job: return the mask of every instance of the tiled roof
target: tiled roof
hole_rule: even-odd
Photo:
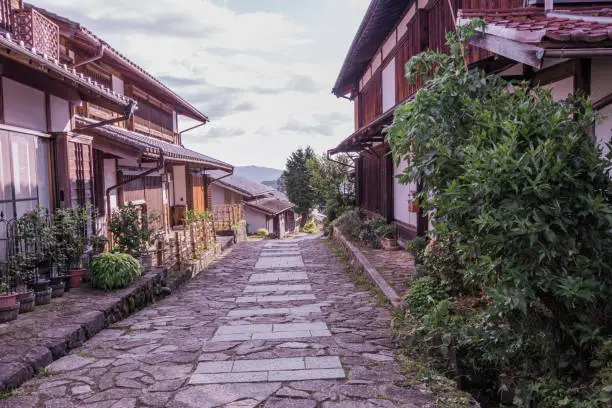
[[[30,7],[35,9],[48,18],[57,22],[61,22],[71,27],[75,30],[79,30],[89,35],[107,50],[113,54],[150,82],[159,87],[167,96],[181,104],[186,114],[194,119],[208,122],[209,118],[190,103],[184,99],[171,89],[141,67],[126,57],[108,43],[83,26],[79,23],[34,5],[26,3],[24,7]]]
[[[274,197],[268,197],[250,201],[244,202],[244,205],[271,215],[276,215],[293,208],[295,205],[288,201],[278,199]]]
[[[10,33],[7,32],[0,35],[0,45],[5,48],[18,55],[23,55],[32,61],[37,63],[46,69],[72,81],[77,86],[85,89],[98,95],[112,103],[125,107],[129,104],[132,100],[107,88],[81,73],[77,73],[75,69],[68,68],[66,64],[62,64],[57,60],[27,45],[22,41],[17,41],[11,37]]]
[[[212,171],[207,172],[208,176],[215,179],[222,177],[224,178],[220,179],[216,183],[234,190],[248,197],[256,197],[264,194],[273,192],[275,190],[270,187],[247,179],[236,175],[231,175],[224,177],[228,174],[221,171]]]
[[[525,43],[539,43],[546,40],[556,43],[596,43],[612,39],[612,8],[555,9],[551,12],[546,12],[540,8],[523,8],[521,9],[502,9],[494,10],[486,9],[460,10],[458,16],[459,20],[478,18],[484,19],[487,24],[487,32],[506,38]]]
[[[149,156],[158,157],[160,149],[166,157],[180,161],[188,162],[205,165],[211,168],[232,171],[233,166],[229,164],[186,148],[180,145],[170,143],[116,126],[110,125],[102,125],[104,126],[89,129],[85,132],[95,135],[99,135],[113,140],[117,142],[137,148]],[[96,121],[79,116],[75,117],[77,128],[95,123]]]

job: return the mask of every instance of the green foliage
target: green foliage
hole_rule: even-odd
[[[260,237],[265,238],[269,236],[269,233],[267,229],[263,228],[259,229],[258,229],[255,235],[259,236]]]
[[[380,237],[379,233],[382,229],[386,229],[386,222],[382,218],[374,217],[362,223],[361,228],[359,235],[360,240],[373,248],[380,248]]]
[[[309,234],[313,234],[319,231],[316,223],[314,219],[310,219],[304,226],[301,231]]]
[[[404,302],[410,313],[416,317],[421,317],[430,309],[435,302],[434,298],[439,295],[440,291],[434,279],[430,277],[423,277],[412,282],[411,287],[404,298]]]
[[[9,285],[5,283],[0,283],[0,294],[8,294],[9,292]]]
[[[313,151],[309,146],[305,149],[300,148],[291,154],[286,163],[286,168],[283,174],[283,182],[286,193],[290,201],[296,205],[296,211],[302,214],[304,221],[305,221],[309,213],[314,207],[316,203],[316,194],[312,186],[312,176],[309,170],[308,165],[309,160],[315,156]]]
[[[198,222],[205,220],[210,220],[212,219],[212,215],[209,211],[191,210],[187,210],[185,213],[185,222],[188,226],[189,225],[193,223]]]
[[[326,155],[323,154],[319,156],[312,156],[308,161],[307,165],[310,173],[311,181],[311,185],[316,195],[317,205],[322,208],[327,217],[325,221],[327,225],[332,222],[344,212],[354,207],[355,202],[354,183],[350,182],[348,176],[348,172],[352,166],[352,159],[347,155],[339,155],[333,160],[328,159]]]
[[[416,275],[430,277],[440,288],[440,300],[421,320],[415,334],[422,343],[438,338],[454,338],[460,360],[475,373],[491,378],[491,373],[511,375],[516,392],[515,405],[521,407],[604,407],[606,397],[597,380],[605,369],[592,366],[600,349],[612,336],[612,220],[612,185],[607,173],[612,163],[602,156],[589,132],[597,117],[589,101],[577,96],[555,102],[549,91],[524,84],[511,84],[496,76],[468,70],[464,62],[462,41],[475,30],[474,24],[449,37],[450,56],[430,51],[413,58],[407,65],[408,78],[435,73],[414,99],[396,110],[393,124],[386,135],[396,160],[409,163],[400,181],[419,181],[423,187],[419,199],[426,210],[435,211],[431,243],[423,250],[414,251],[420,264]]]
[[[139,210],[131,201],[127,206],[120,207],[114,211],[111,215],[109,223],[109,230],[113,235],[113,240],[119,251],[137,257],[147,252],[149,248],[155,241],[155,232],[153,226],[158,217],[154,215],[147,217],[146,213]]]
[[[84,207],[79,206],[70,208],[60,208],[56,209],[51,221],[51,232],[54,242],[51,253],[49,255],[55,265],[64,270],[78,268],[81,266],[81,258],[85,251],[87,244],[87,228],[91,218],[89,212],[91,207]]]
[[[129,254],[105,252],[94,257],[92,264],[91,276],[90,278],[92,286],[105,291],[122,288],[126,286],[139,276],[141,272],[139,262]]]
[[[342,214],[342,215],[335,220],[331,224],[333,228],[337,228],[349,239],[354,241],[359,239],[359,235],[361,231],[362,225],[362,221],[359,216],[355,210],[351,210]]]

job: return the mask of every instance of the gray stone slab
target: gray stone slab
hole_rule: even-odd
[[[271,331],[276,332],[299,331],[305,331],[328,330],[327,324],[323,322],[311,322],[307,323],[295,323],[273,324]]]
[[[254,360],[238,360],[234,362],[232,372],[248,372],[261,371],[284,370],[294,370],[305,369],[305,365],[304,358],[300,357],[291,357],[287,358],[260,359]]]
[[[304,267],[302,256],[290,256],[288,257],[263,257],[259,258],[255,266],[255,269],[284,268]]]
[[[195,372],[196,374],[217,373],[222,373],[231,372],[233,367],[234,363],[233,361],[211,361],[207,362],[203,362],[199,363],[197,367]]]
[[[305,369],[323,369],[338,368],[342,368],[342,366],[339,357],[335,356],[323,356],[319,357],[305,357]]]
[[[273,324],[246,324],[244,325],[228,325],[222,326],[218,328],[215,334],[218,335],[237,334],[248,333],[265,332],[269,332],[273,331]],[[321,329],[321,327],[317,327],[317,329]]]
[[[190,378],[189,383],[191,385],[206,384],[231,383],[239,383],[262,382],[268,381],[268,371],[262,371],[260,372],[248,372],[226,373],[195,374]]]
[[[313,369],[282,371],[284,370],[277,371],[270,371],[268,377],[268,381],[292,381],[307,380],[328,379],[345,378],[345,373],[343,369],[337,368],[331,369]]]
[[[307,272],[270,272],[266,273],[256,273],[251,275],[249,279],[249,283],[268,282],[291,281],[308,280]]]
[[[282,340],[302,338],[313,337],[310,331],[289,331],[287,332],[281,332],[259,333],[255,333],[252,335],[252,339],[271,340]]]
[[[298,301],[307,300],[316,300],[316,296],[312,294],[299,294],[295,295],[281,295],[259,296],[256,297],[252,296],[246,296],[238,297],[236,300],[237,303],[259,303],[282,302]]]
[[[237,318],[253,316],[278,315],[306,315],[310,313],[321,313],[321,309],[319,305],[305,305],[301,306],[286,308],[270,308],[248,309],[240,309],[231,311],[228,313],[228,317],[237,317]]]
[[[312,291],[312,286],[309,284],[279,284],[275,285],[250,285],[245,287],[244,293],[262,293],[279,292],[302,291]]]

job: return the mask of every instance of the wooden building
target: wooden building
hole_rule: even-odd
[[[224,173],[220,171],[212,171],[207,173],[209,180],[209,195],[213,209],[226,205],[238,205],[243,207],[244,218],[247,223],[247,232],[252,235],[260,229],[265,229],[277,238],[281,238],[296,230],[296,221],[293,209],[295,205],[289,201],[285,195],[270,187],[244,178],[236,175]]]
[[[396,224],[400,242],[425,233],[428,227],[427,214],[418,213],[413,203],[419,187],[415,184],[401,185],[394,176],[402,173],[408,163],[396,166],[389,153],[389,147],[384,139],[383,128],[392,122],[395,107],[413,98],[419,88],[419,81],[411,85],[405,77],[405,65],[412,56],[429,49],[445,50],[445,33],[471,17],[484,17],[489,23],[488,32],[475,36],[466,56],[468,64],[512,78],[524,78],[553,88],[556,95],[563,97],[577,89],[588,90],[604,114],[609,107],[611,81],[604,74],[610,70],[609,49],[594,52],[593,48],[610,47],[609,25],[612,14],[601,9],[584,10],[584,2],[576,9],[555,10],[556,16],[545,10],[543,2],[530,0],[527,8],[523,7],[523,0],[428,0],[422,1],[372,0],[345,59],[333,89],[335,96],[347,98],[354,102],[355,131],[329,152],[333,155],[342,152],[355,154],[355,175],[357,203],[360,208]],[[610,121],[606,120],[597,130],[598,140],[609,140]],[[590,34],[577,34],[586,26]],[[562,50],[568,47],[575,51],[572,55]],[[564,17],[571,21],[563,27]],[[545,27],[560,27],[551,31]]]
[[[17,0],[0,0],[0,102],[0,211],[5,218],[17,217],[38,205],[51,209],[91,203],[99,209],[101,228],[107,213],[131,201],[159,215],[159,228],[167,231],[181,222],[181,216],[187,208],[206,210],[204,171],[212,169],[233,170],[231,165],[182,147],[178,119],[181,115],[205,124],[209,119],[195,107],[78,23]]]

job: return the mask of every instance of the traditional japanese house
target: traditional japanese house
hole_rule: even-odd
[[[270,187],[238,176],[217,171],[207,173],[209,180],[209,195],[213,211],[217,213],[225,211],[223,207],[228,205],[239,206],[247,223],[247,232],[252,234],[263,228],[280,238],[291,232],[295,231],[296,225],[295,215],[293,211],[294,204],[288,201],[285,195]]]
[[[179,130],[179,116],[198,121],[200,126],[208,122],[208,118],[195,107],[100,38],[76,22],[31,5],[26,5],[26,9],[53,22],[59,29],[58,58],[60,62],[77,71],[79,75],[88,76],[115,95],[128,97],[137,103],[137,109],[128,120],[122,120],[119,114],[98,103],[85,101],[74,106],[74,117],[75,131],[90,139],[90,147],[84,157],[85,167],[90,168],[93,183],[87,184],[85,201],[95,202],[102,223],[104,216],[118,207],[130,202],[140,206],[152,215],[157,215],[159,229],[167,231],[182,224],[186,209],[207,210],[205,195],[205,170],[217,169],[233,172],[231,165],[183,147],[181,138],[184,131]]]
[[[74,107],[85,103],[99,106],[119,118],[128,116],[133,106],[133,100],[105,87],[60,61],[59,27],[34,9],[26,8],[18,1],[0,0],[0,220],[5,221],[0,223],[0,259],[7,254],[6,221],[19,216],[39,205],[51,209],[85,202],[92,199],[91,158],[92,138],[75,133]]]
[[[428,228],[427,218],[414,203],[414,196],[418,190],[417,184],[401,185],[395,176],[402,173],[408,163],[395,164],[389,154],[389,146],[384,140],[383,128],[392,121],[395,108],[413,97],[419,89],[418,79],[411,85],[405,77],[405,65],[410,58],[427,49],[445,50],[445,33],[473,17],[484,18],[489,24],[487,30],[473,38],[466,57],[468,64],[514,79],[527,79],[551,88],[557,97],[564,97],[578,89],[590,95],[604,119],[595,130],[598,141],[609,141],[612,122],[606,117],[611,111],[610,58],[610,26],[612,15],[607,8],[584,8],[585,2],[578,7],[547,10],[543,1],[528,0],[529,7],[525,9],[523,0],[479,0],[475,1],[453,0],[395,1],[372,0],[350,48],[333,89],[334,95],[354,101],[356,130],[328,153],[333,154],[344,152],[354,155],[357,204],[364,211],[381,216],[396,224],[400,242],[421,234]]]

